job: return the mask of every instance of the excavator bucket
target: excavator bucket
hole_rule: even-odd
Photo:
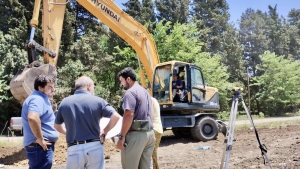
[[[49,64],[42,64],[37,61],[35,61],[30,64],[26,66],[23,70],[19,70],[17,74],[11,79],[10,84],[10,90],[15,99],[21,104],[23,104],[23,103],[28,96],[33,92],[34,88],[34,80],[38,75],[43,74],[52,75],[56,77],[57,73],[55,67]]]

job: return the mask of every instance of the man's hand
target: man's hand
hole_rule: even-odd
[[[58,132],[66,135],[66,129],[64,124],[56,124],[55,122],[54,127]]]
[[[101,144],[103,144],[105,141],[105,136],[108,134],[104,132],[104,131],[103,129],[100,133],[99,137],[100,139]]]
[[[124,145],[125,141],[125,138],[121,139],[123,140],[118,140],[117,147],[118,148],[121,150],[124,150],[125,149]]]
[[[45,151],[47,151],[48,150],[47,145],[51,145],[53,144],[42,139],[37,139],[35,142],[39,144],[43,149]]]

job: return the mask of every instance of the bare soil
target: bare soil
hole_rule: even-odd
[[[211,169],[220,168],[220,165],[224,149],[224,137],[220,132],[217,140],[205,142],[195,142],[194,140],[187,138],[177,138],[169,132],[162,137],[162,140],[158,152],[160,168],[175,169],[201,169]],[[300,168],[300,140],[299,133],[300,125],[289,126],[269,129],[265,128],[257,129],[262,143],[265,144],[268,149],[267,155],[273,168],[274,169],[282,169],[284,165],[288,169],[293,169]],[[253,130],[249,129],[245,129],[243,130],[237,130],[234,135],[236,139],[233,143],[233,148],[230,154],[229,164],[229,168],[269,168],[267,164],[264,164],[264,160],[262,155],[256,138]],[[24,149],[20,146],[4,146],[0,148],[0,164],[6,164],[5,168],[27,168],[27,161]],[[121,168],[120,157],[120,151],[117,150],[112,142],[107,141],[105,145],[106,164],[106,168],[111,169],[117,169]],[[56,145],[55,155],[54,159],[55,163],[53,168],[65,168],[66,156],[66,146],[64,137],[62,135]],[[198,148],[203,146],[210,146],[210,149],[204,150],[197,150]]]
[[[26,157],[26,153],[24,148],[20,145],[19,146],[15,146],[7,145],[9,146],[4,146],[0,147],[0,164],[4,164],[6,169],[7,168],[21,168],[27,166],[28,166],[28,161]],[[55,145],[54,165],[53,168],[64,168],[66,162],[67,152],[66,154],[67,146],[65,137],[66,136],[61,134],[58,140]],[[105,159],[109,159],[111,155],[115,154],[116,153],[120,151],[115,147],[114,143],[108,140],[104,143],[105,149]]]
[[[178,140],[173,134],[164,135],[161,142],[158,152],[160,168],[175,169],[215,169],[220,168],[221,161],[224,150],[224,140],[225,138],[220,132],[217,140],[205,142],[196,142],[191,139],[182,138]],[[288,169],[300,169],[300,141],[299,134],[300,125],[293,125],[284,127],[269,129],[263,128],[258,130],[259,136],[261,141],[268,149],[267,156],[273,169],[284,169],[284,165]],[[236,141],[233,142],[233,148],[230,154],[229,164],[229,168],[241,169],[248,168],[258,168],[260,169],[269,168],[268,164],[264,164],[264,160],[259,147],[254,131],[250,129],[239,130],[234,133]],[[106,168],[113,169],[121,168],[120,161],[120,154],[118,153],[106,162]],[[204,150],[196,150],[203,146],[210,146],[210,149]]]

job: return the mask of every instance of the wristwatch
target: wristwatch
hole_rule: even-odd
[[[120,133],[119,135],[117,135],[120,141],[121,140],[122,140],[124,136],[123,137]]]

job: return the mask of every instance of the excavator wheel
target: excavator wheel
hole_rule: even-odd
[[[191,133],[194,139],[198,141],[207,141],[216,139],[218,135],[218,126],[216,121],[211,117],[207,116],[205,116],[197,118],[194,126],[191,130]]]
[[[15,99],[21,104],[23,104],[23,103],[28,96],[33,92],[34,88],[34,78],[41,74],[53,75],[56,79],[57,75],[56,68],[53,66],[49,64],[43,64],[37,61],[34,61],[23,69],[19,70],[15,76],[11,79],[10,84],[10,90]]]

